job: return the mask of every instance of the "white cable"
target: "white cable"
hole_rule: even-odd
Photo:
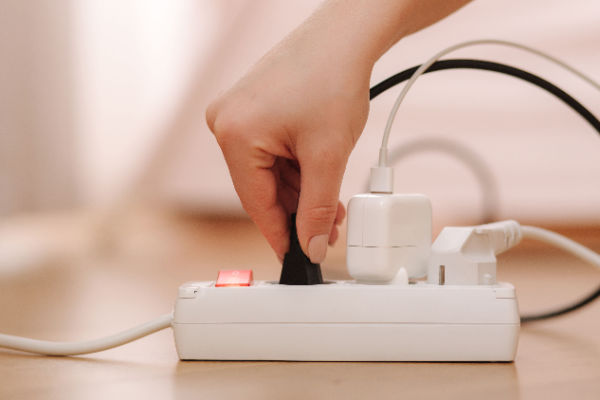
[[[170,327],[173,319],[172,312],[161,316],[151,321],[116,334],[103,338],[93,340],[76,342],[56,342],[39,340],[3,334],[0,334],[0,347],[8,348],[21,351],[46,355],[63,356],[76,355],[92,353],[117,347],[166,328]]]
[[[539,50],[517,43],[505,40],[489,39],[483,39],[479,40],[467,41],[449,47],[439,52],[432,57],[418,68],[407,82],[403,89],[396,100],[388,118],[385,129],[379,154],[379,158],[378,167],[387,167],[387,148],[390,134],[393,123],[398,110],[407,93],[418,78],[433,64],[443,56],[459,49],[475,45],[490,44],[502,45],[517,48],[535,54],[552,62],[571,72],[600,91],[600,84],[585,74],[562,61],[554,57]]]
[[[457,141],[439,136],[441,137],[427,137],[414,139],[410,141],[399,144],[390,151],[387,164],[391,167],[395,165],[400,161],[416,153],[431,151],[441,152],[453,157],[462,162],[470,169],[479,184],[482,195],[482,202],[483,206],[482,219],[486,222],[493,220],[499,213],[499,192],[497,182],[490,167],[482,156],[468,147]],[[365,186],[365,191],[370,191],[371,179],[369,179]]]
[[[540,228],[529,226],[521,226],[521,230],[523,237],[533,239],[553,245],[572,254],[585,261],[599,268],[600,268],[600,255],[592,250],[566,237],[551,231]]]

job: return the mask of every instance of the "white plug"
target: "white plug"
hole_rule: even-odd
[[[369,189],[371,193],[384,193],[389,194],[393,193],[393,182],[394,172],[393,168],[389,167],[382,167],[378,166],[376,167],[372,167],[370,172]]]
[[[407,279],[395,279],[399,271],[411,278],[425,277],[431,241],[431,203],[426,196],[418,194],[396,194],[372,193],[353,196],[348,204],[347,265],[350,275],[360,283],[385,283],[405,281]]]
[[[496,283],[496,255],[518,244],[522,238],[520,225],[516,221],[508,220],[494,223],[470,227],[447,227],[443,229],[431,247],[428,271],[428,282],[443,285],[490,285]]]

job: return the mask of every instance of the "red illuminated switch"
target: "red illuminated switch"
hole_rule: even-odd
[[[229,287],[250,286],[253,281],[253,275],[252,270],[221,270],[218,274],[217,280],[215,286],[218,287]]]

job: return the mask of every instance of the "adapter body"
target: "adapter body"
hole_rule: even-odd
[[[514,286],[504,283],[490,285],[440,286],[423,282],[403,285],[386,285],[360,284],[353,281],[339,281],[307,286],[280,285],[274,282],[257,281],[246,287],[215,287],[215,282],[190,282],[180,287],[174,311],[173,328],[178,355],[183,360],[288,360],[311,361],[510,361],[514,359],[517,346],[520,322]]]
[[[347,251],[346,256],[348,271],[353,278],[362,283],[384,283],[392,281],[400,268],[404,268],[411,279],[426,276],[428,259],[431,244],[432,214],[430,201],[426,196],[418,194],[387,194],[371,193],[352,196],[348,206]]]

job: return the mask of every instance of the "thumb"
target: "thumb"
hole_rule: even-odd
[[[338,212],[338,202],[340,188],[347,160],[347,155],[340,152],[336,154],[335,146],[332,150],[312,153],[304,159],[299,159],[300,169],[300,189],[297,216],[297,229],[299,242],[303,250],[313,263],[321,263],[325,258],[330,235]]]

